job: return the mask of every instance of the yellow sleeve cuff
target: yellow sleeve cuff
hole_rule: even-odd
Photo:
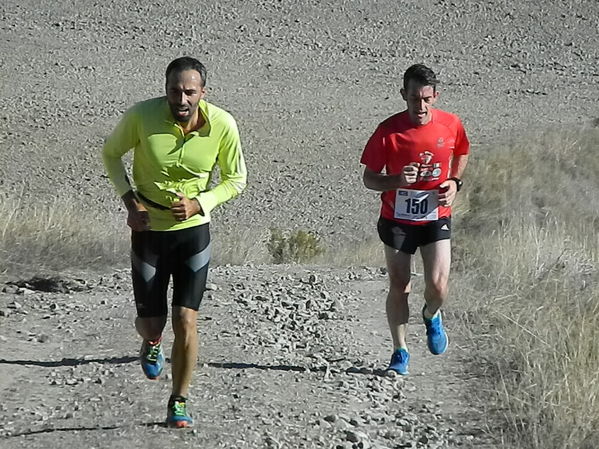
[[[218,203],[218,200],[214,194],[210,191],[200,193],[196,198],[202,209],[201,215],[208,215],[215,208]]]

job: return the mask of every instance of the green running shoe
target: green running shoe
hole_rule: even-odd
[[[140,362],[144,373],[148,379],[154,380],[159,377],[163,369],[165,361],[164,355],[161,346],[161,340],[154,342],[144,340],[140,350]]]
[[[190,415],[187,410],[186,402],[186,398],[180,397],[171,397],[169,400],[167,414],[166,423],[168,427],[181,428],[190,427],[193,425],[193,421]]]

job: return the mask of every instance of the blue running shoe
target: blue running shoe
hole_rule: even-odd
[[[161,346],[161,341],[153,342],[144,340],[140,350],[140,361],[143,371],[147,378],[153,380],[158,378],[162,372],[165,360]]]
[[[427,343],[429,349],[432,354],[437,355],[443,354],[447,350],[448,344],[448,338],[443,326],[441,314],[440,310],[430,320],[424,317],[425,306],[423,309],[423,319],[426,327]]]
[[[403,348],[401,348],[394,351],[392,355],[390,364],[387,370],[391,370],[401,375],[408,375],[408,365],[410,356],[407,350]]]
[[[193,425],[193,421],[190,415],[187,410],[186,399],[182,397],[172,397],[169,399],[166,423],[168,427],[181,428],[190,427]]]

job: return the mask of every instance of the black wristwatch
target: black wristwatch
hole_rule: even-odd
[[[452,177],[448,179],[451,180],[455,181],[457,190],[459,192],[461,189],[463,185],[463,181],[460,179],[456,177]]]

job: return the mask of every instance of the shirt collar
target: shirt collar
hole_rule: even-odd
[[[202,136],[210,136],[211,126],[209,106],[208,102],[202,99],[198,104],[198,107],[205,121],[204,125],[198,130],[192,132],[198,134]],[[172,115],[166,97],[164,97],[164,107],[165,121],[174,126],[178,125],[176,121]]]

